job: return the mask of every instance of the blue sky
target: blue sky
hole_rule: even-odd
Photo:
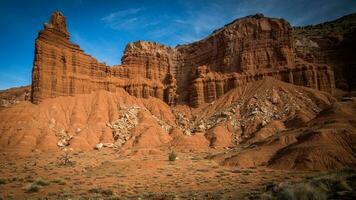
[[[205,37],[213,31],[237,18],[256,13],[263,13],[267,16],[284,18],[294,25],[314,24],[335,19],[346,14],[356,12],[356,0],[217,0],[165,0],[147,0],[143,1],[137,0],[118,0],[114,1],[104,0],[54,0],[50,1],[40,0],[0,0],[0,30],[1,34],[0,41],[0,89],[30,84],[34,49],[34,41],[37,36],[38,32],[49,19],[51,12],[58,10],[64,13],[67,19],[67,25],[73,42],[79,44],[85,52],[110,65],[119,64],[124,49],[127,43],[140,40],[156,41],[169,46],[191,42]]]

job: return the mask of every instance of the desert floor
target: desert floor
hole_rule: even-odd
[[[29,156],[22,156],[2,153],[0,157],[1,161],[0,170],[1,174],[0,195],[3,199],[253,199],[261,193],[270,183],[289,182],[297,182],[309,175],[318,173],[314,171],[294,171],[274,170],[263,167],[244,169],[225,167],[208,158],[212,154],[217,152],[183,153],[177,153],[177,161],[168,161],[169,150],[151,151],[131,153],[131,156],[109,149],[103,149],[84,152],[69,153],[71,160],[76,162],[72,165],[64,165],[59,158],[63,153],[34,153]]]

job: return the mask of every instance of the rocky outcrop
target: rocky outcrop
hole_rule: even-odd
[[[309,63],[296,57],[291,26],[284,19],[267,18],[260,14],[239,19],[214,32],[209,37],[197,42],[172,48],[157,43],[140,41],[128,44],[125,50],[121,65],[110,67],[83,52],[78,45],[72,44],[69,39],[64,16],[57,11],[52,16],[49,24],[45,24],[36,41],[36,46],[33,72],[32,95],[32,101],[36,103],[46,98],[89,93],[101,89],[109,91],[115,91],[119,88],[123,88],[130,94],[137,97],[147,98],[151,96],[163,100],[170,105],[178,103],[185,104],[197,107],[203,104],[212,102],[233,88],[239,87],[249,82],[258,80],[266,76],[272,76],[280,80],[333,93],[334,87],[334,80],[333,73],[328,66]]]
[[[22,101],[29,101],[30,99],[30,93],[31,87],[29,86],[23,86],[21,87],[16,88],[12,88],[5,90],[0,90],[0,110],[4,108],[6,108],[18,103]]]
[[[138,72],[130,68],[130,73],[126,73],[127,71],[125,66],[115,67],[111,67],[99,62],[94,58],[86,54],[80,49],[78,45],[71,43],[69,39],[69,35],[66,29],[65,17],[59,12],[55,12],[52,16],[50,22],[44,26],[44,30],[40,31],[35,46],[35,54],[32,78],[32,85],[31,96],[32,102],[37,103],[44,99],[54,97],[90,93],[101,89],[109,91],[115,91],[119,88],[124,88],[130,94],[139,97],[146,97],[153,96],[163,100],[163,87],[162,83],[156,80],[138,76],[134,77],[131,75]]]
[[[295,46],[297,55],[307,61],[315,63],[326,64],[332,67],[335,73],[335,79],[336,87],[345,90],[351,91],[356,89],[356,61],[355,57],[356,47],[356,14],[352,14],[343,17],[336,20],[315,25],[311,25],[302,27],[294,27],[293,31],[295,39]]]

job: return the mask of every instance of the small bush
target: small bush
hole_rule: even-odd
[[[24,188],[27,193],[30,193],[37,192],[42,188],[41,186],[34,183],[30,183],[32,184],[29,184]]]
[[[173,151],[169,153],[169,161],[175,161],[177,157],[176,153]]]
[[[347,169],[337,171],[322,173],[320,175],[307,177],[305,180],[298,183],[292,183],[269,184],[266,188],[266,192],[261,195],[261,199],[275,199],[279,200],[290,199],[321,200],[328,199],[353,199],[354,195],[353,190],[354,192],[356,188],[355,179],[356,175],[356,171]]]
[[[64,154],[58,157],[59,163],[61,165],[67,166],[71,166],[75,165],[75,161],[73,161],[73,158],[68,151],[65,151]]]
[[[41,178],[37,178],[34,182],[34,184],[41,186],[46,186],[50,184],[48,181],[44,180]]]
[[[44,186],[46,186],[50,184],[48,181],[44,180],[41,178],[37,178],[35,181],[29,184],[24,187],[25,191],[29,193],[37,192]]]
[[[0,178],[0,186],[2,184],[6,184],[7,183],[6,179],[2,178]]]
[[[114,194],[112,190],[110,189],[103,189],[99,187],[96,187],[89,189],[89,193],[92,193],[101,194],[105,196],[112,196]]]
[[[113,191],[110,189],[104,189],[106,190],[102,190],[101,193],[102,194],[106,196],[110,196],[113,195]]]

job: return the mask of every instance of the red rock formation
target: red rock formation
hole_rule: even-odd
[[[143,79],[138,76],[134,77],[133,74],[139,74],[135,69],[134,65],[130,66],[129,72],[125,66],[121,67],[107,67],[104,63],[100,63],[94,58],[86,54],[80,49],[78,45],[72,44],[69,39],[69,35],[66,29],[65,17],[60,12],[55,12],[52,16],[49,24],[45,24],[44,29],[39,34],[36,40],[34,64],[32,78],[32,102],[37,103],[46,98],[61,96],[90,93],[94,91],[102,89],[115,92],[117,88],[124,88],[130,94],[139,97],[145,97],[152,96],[163,99],[163,84],[155,79],[158,75],[151,79]]]
[[[307,86],[332,93],[334,89],[334,82],[333,73],[328,66],[319,66],[296,59],[291,27],[285,20],[264,17],[260,14],[239,19],[216,31],[206,39],[190,44],[171,48],[156,43],[139,41],[127,45],[120,66],[109,67],[86,54],[76,45],[69,42],[69,35],[66,29],[65,18],[61,13],[56,12],[52,16],[50,21],[39,34],[37,39],[33,72],[32,101],[36,103],[45,98],[87,93],[101,89],[115,91],[119,88],[123,88],[131,95],[145,98],[152,96],[164,100],[169,104],[180,103],[187,103],[196,107],[202,104],[212,102],[233,88],[239,87],[249,82],[261,79],[265,76],[272,76],[278,79],[295,84]]]
[[[318,63],[330,65],[333,69],[335,73],[335,79],[336,87],[342,89],[351,91],[356,89],[356,63],[355,59],[356,45],[356,13],[347,15],[336,20],[315,25],[311,25],[303,27],[294,27],[293,31],[295,38],[296,51],[298,56],[310,62]]]

